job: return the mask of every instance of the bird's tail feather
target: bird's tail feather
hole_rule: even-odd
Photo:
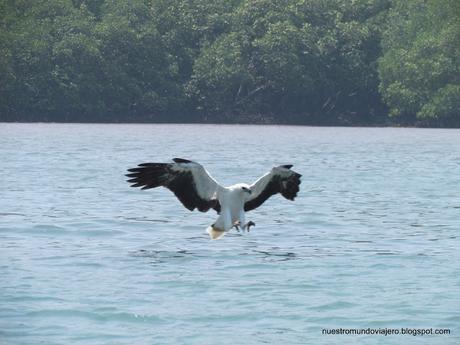
[[[225,235],[225,231],[217,228],[212,225],[211,225],[206,230],[212,240],[216,240],[221,238]]]

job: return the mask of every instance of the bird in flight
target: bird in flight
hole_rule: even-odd
[[[186,208],[193,212],[195,208],[204,213],[213,208],[220,215],[217,219],[207,230],[213,240],[219,238],[234,227],[249,231],[251,226],[255,225],[253,221],[246,222],[245,212],[250,211],[260,206],[271,196],[279,193],[288,200],[294,200],[299,190],[301,175],[291,169],[293,165],[282,165],[273,168],[250,185],[240,183],[227,187],[220,185],[207,171],[201,164],[181,158],[174,158],[171,163],[143,163],[134,168],[128,169],[127,180],[134,187],[139,187],[143,190],[162,186],[171,190]]]

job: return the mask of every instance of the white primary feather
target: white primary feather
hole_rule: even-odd
[[[194,162],[189,162],[185,163],[177,163],[172,165],[173,170],[179,173],[184,172],[189,172],[192,174],[197,192],[199,196],[207,200],[210,200],[217,197],[217,192],[223,188],[209,173],[201,164]]]

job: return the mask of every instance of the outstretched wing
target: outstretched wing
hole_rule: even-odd
[[[300,180],[301,175],[291,170],[292,165],[284,165],[273,168],[269,173],[264,175],[250,186],[251,192],[250,198],[245,202],[244,209],[246,211],[253,210],[261,205],[270,197],[275,194],[279,193],[287,199],[292,200],[296,197],[299,190]]]
[[[172,163],[145,163],[139,164],[137,168],[128,169],[129,174],[125,175],[130,178],[127,182],[131,183],[133,187],[140,187],[144,190],[161,186],[165,187],[172,191],[185,207],[192,211],[196,208],[201,212],[205,212],[212,208],[220,213],[220,205],[217,196],[217,192],[221,187],[208,173],[203,166],[195,162],[179,158],[174,158]]]

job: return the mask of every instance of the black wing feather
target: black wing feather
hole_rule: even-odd
[[[292,174],[286,177],[283,177],[279,175],[274,175],[268,183],[264,189],[257,197],[246,202],[244,206],[244,210],[247,211],[253,210],[261,205],[270,197],[280,192],[282,196],[289,200],[294,200],[294,199],[299,191],[299,186],[301,183],[300,176],[302,175],[294,172]],[[281,166],[286,168],[286,166]]]
[[[143,163],[134,168],[128,169],[126,176],[130,178],[127,182],[132,183],[131,187],[141,187],[142,190],[163,186],[171,190],[186,208],[192,211],[196,208],[201,212],[205,212],[212,208],[220,213],[220,205],[217,199],[206,200],[200,197],[197,192],[195,183],[191,172],[179,172],[172,169],[172,165],[167,163]],[[177,163],[189,163],[191,162],[183,159],[173,159]]]

